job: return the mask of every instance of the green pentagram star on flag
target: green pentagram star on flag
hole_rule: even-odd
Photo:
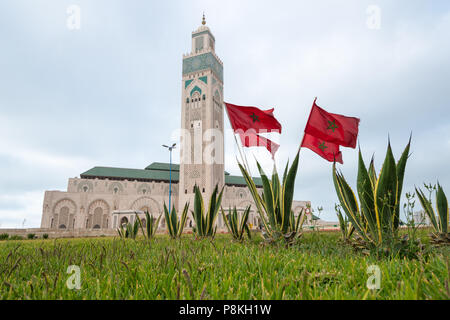
[[[339,128],[338,127],[335,122],[335,120],[331,121],[328,120],[328,125],[327,130],[330,130],[331,128],[332,132],[335,132],[335,129]]]
[[[339,145],[318,138],[312,135],[305,133],[301,146],[309,149],[316,153],[320,156],[328,161],[332,162],[336,161],[342,164],[343,162],[342,158],[342,154],[339,149]]]
[[[323,151],[325,151],[326,148],[328,148],[325,144],[325,142],[321,142],[323,143],[319,144],[319,148]]]
[[[253,119],[253,123],[254,122],[258,121],[259,123],[259,116],[258,116],[254,113],[251,115],[249,116]]]
[[[315,99],[313,103],[308,121],[304,132],[318,138],[322,141],[326,141],[328,147],[332,148],[328,143],[333,143],[345,147],[355,148],[357,140],[360,120],[358,118],[345,116],[340,114],[330,113],[318,106]]]

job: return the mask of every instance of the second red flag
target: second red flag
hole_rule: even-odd
[[[360,119],[353,117],[349,117],[337,114],[330,113],[316,105],[316,99],[314,101],[311,112],[304,132],[324,140],[330,142],[346,147],[356,148],[357,139]]]

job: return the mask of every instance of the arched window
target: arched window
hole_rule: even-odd
[[[128,224],[128,218],[126,217],[122,217],[120,221],[120,223],[121,225]]]
[[[193,101],[194,103],[193,108],[197,108],[199,107],[199,103],[201,99],[200,93],[197,91],[195,91],[192,95]]]
[[[94,211],[93,223],[94,227],[92,228],[97,229],[101,228],[102,222],[103,211],[102,207],[97,207]]]
[[[59,228],[61,229],[65,229],[68,224],[69,226],[69,207],[65,206],[60,209],[59,220]],[[63,226],[64,226],[64,228],[60,227]]]

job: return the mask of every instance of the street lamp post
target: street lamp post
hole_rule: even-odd
[[[170,153],[169,173],[169,215],[171,212],[171,192],[172,194],[171,187],[171,175],[172,157],[172,150],[176,148],[176,144],[175,142],[172,146],[162,145],[164,147],[168,149]]]

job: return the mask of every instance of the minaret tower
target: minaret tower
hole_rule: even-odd
[[[203,14],[202,25],[192,33],[192,53],[183,56],[182,90],[181,125],[180,172],[179,193],[179,210],[183,209],[185,202],[190,201],[192,210],[194,194],[194,185],[198,185],[203,195],[208,199],[217,183],[221,188],[224,184],[224,121],[223,98],[223,63],[215,53],[215,38],[206,24],[205,16]]]

